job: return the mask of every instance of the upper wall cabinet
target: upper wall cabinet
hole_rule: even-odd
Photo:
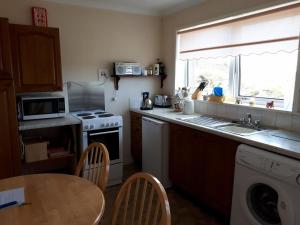
[[[25,92],[42,92],[62,90],[62,85],[61,62],[60,51],[59,30],[56,28],[50,28],[10,24],[10,35],[13,59],[13,75],[15,83],[16,92],[20,93]]]
[[[11,54],[10,45],[9,32],[9,28],[8,19],[4,18],[0,18],[0,78],[4,79],[11,78],[12,78],[12,73]]]

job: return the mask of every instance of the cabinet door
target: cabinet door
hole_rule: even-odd
[[[140,166],[142,165],[142,117],[141,115],[137,113],[131,112],[131,154],[136,164]]]
[[[62,89],[61,60],[60,55],[59,30],[56,28],[49,28],[19,25],[10,25],[13,61],[13,74],[15,82],[16,92],[32,92],[55,91]]]
[[[0,133],[0,179],[17,175],[19,175],[21,170],[21,163],[19,151],[19,140],[17,128],[16,108],[13,81],[11,80],[0,80],[0,106],[1,104],[0,113],[0,128],[1,126]]]
[[[202,193],[202,182],[204,177],[203,162],[204,157],[203,156],[203,144],[199,144],[198,135],[197,131],[193,129],[173,124],[170,124],[170,134],[169,169],[170,177],[174,184],[178,186],[191,194],[195,196],[199,193]]]
[[[179,126],[174,124],[170,124],[169,128],[170,134],[169,139],[170,137],[170,142],[169,147],[170,145],[169,156],[169,174],[170,178],[174,184],[184,189],[184,190],[188,190],[189,188],[188,168],[189,160],[189,154],[190,146],[185,146],[183,142],[184,142],[185,137],[184,127]]]
[[[214,135],[207,134],[205,139],[206,141],[205,164],[205,172],[203,196],[205,198],[205,202],[213,208],[217,210],[224,215],[229,217],[230,216],[232,196],[234,176],[235,155],[238,146],[237,142]]]
[[[8,19],[4,18],[0,18],[0,78],[4,79],[8,78],[10,79],[12,78],[12,74],[11,55],[10,43],[9,34],[9,30]]]
[[[234,141],[186,127],[174,124],[170,124],[170,142],[169,169],[170,177],[173,183],[185,191],[190,195],[202,203],[214,209],[220,213],[228,217],[230,216],[232,194],[234,174],[235,156],[238,143]]]

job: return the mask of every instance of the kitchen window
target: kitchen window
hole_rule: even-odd
[[[204,94],[211,94],[214,86],[219,86],[223,87],[227,99],[241,98],[244,103],[248,102],[250,98],[256,98],[256,105],[266,105],[267,102],[274,101],[277,108],[288,110],[292,109],[299,50],[300,16],[300,6],[297,4],[255,13],[242,16],[234,19],[221,21],[179,31],[177,35],[178,47],[176,74],[176,88],[180,86],[187,86],[191,88],[191,92],[196,89],[202,79],[209,79],[209,85],[205,90]]]

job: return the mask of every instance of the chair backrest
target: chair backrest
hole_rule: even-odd
[[[109,167],[110,163],[109,154],[107,149],[105,145],[101,143],[91,143],[87,148],[82,155],[78,164],[75,171],[75,175],[77,176],[81,176],[98,185],[101,190],[104,191],[106,187],[109,173]]]
[[[171,223],[171,217],[169,203],[165,190],[161,184],[158,179],[147,173],[141,172],[135,174],[128,178],[121,188],[118,194],[114,204],[112,215],[112,220],[111,225],[170,225]]]

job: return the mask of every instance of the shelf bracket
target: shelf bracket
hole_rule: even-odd
[[[160,87],[163,88],[163,83],[167,76],[168,75],[160,75],[161,84]]]
[[[114,79],[115,90],[118,90],[119,89],[119,85],[120,77],[118,76],[114,76],[113,75]]]

